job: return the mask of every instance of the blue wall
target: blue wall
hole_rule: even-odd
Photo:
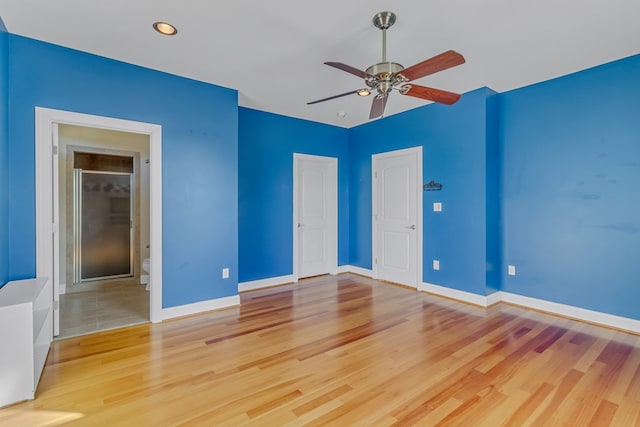
[[[424,281],[483,295],[499,290],[639,319],[640,229],[640,55],[500,95],[484,88],[466,94],[456,106],[429,105],[348,130],[238,107],[236,91],[177,77],[9,34],[0,26],[0,283],[35,275],[34,106],[40,106],[160,124],[163,128],[163,159],[164,307],[234,295],[237,282],[292,274],[293,152],[338,157],[339,169],[339,263],[371,268],[371,154],[422,145],[424,182],[435,180],[444,184],[443,192],[424,192]],[[506,264],[516,265],[518,276],[505,276]],[[434,201],[443,202],[443,213],[431,212]],[[222,281],[219,272],[229,266],[232,277]],[[431,270],[431,259],[440,259],[441,271]]]
[[[0,17],[0,287],[4,285],[9,279],[9,204],[8,143],[9,139],[8,130],[8,35]]]
[[[349,264],[349,237],[348,130],[341,128],[244,108],[239,108],[239,242],[240,282],[293,274],[293,228],[293,153],[338,157],[338,265]]]
[[[463,95],[460,101],[452,106],[432,104],[350,129],[350,189],[352,196],[350,200],[350,263],[363,268],[372,269],[371,258],[371,156],[377,153],[419,146],[423,146],[423,182],[434,180],[443,184],[443,191],[424,192],[423,205],[423,281],[483,295],[487,293],[485,220],[487,195],[486,186],[487,136],[496,136],[488,130],[487,120],[495,120],[496,105],[490,104],[492,114],[488,113],[488,98],[494,95],[489,89],[480,89]],[[443,202],[443,212],[432,212],[432,202]],[[431,270],[432,259],[440,259],[440,271]]]
[[[515,293],[632,318],[640,318],[640,55],[511,92],[501,94],[502,181],[504,263],[516,265],[517,276],[503,276],[503,290]]]
[[[12,189],[9,195],[10,219],[10,278],[15,279],[35,276],[35,262],[34,106],[38,106],[152,123],[163,125],[163,306],[168,307],[237,294],[237,147],[237,95],[235,91],[167,74],[9,34],[9,97],[10,101],[9,172]],[[222,267],[230,267],[230,279],[221,280]]]

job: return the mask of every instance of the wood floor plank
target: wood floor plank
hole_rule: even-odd
[[[529,396],[526,400],[516,407],[517,409],[501,424],[506,427],[517,427],[524,426],[528,420],[530,420],[537,409],[541,408],[542,404],[545,400],[553,391],[553,386],[548,383],[542,383],[533,394]]]
[[[591,420],[588,425],[591,426],[596,427],[604,425],[611,425],[615,416],[615,414],[619,406],[613,403],[606,400],[602,400]]]
[[[153,324],[146,324],[53,342],[36,399],[0,409],[0,425],[19,425],[230,426],[246,425],[267,426],[323,426],[458,425],[491,426],[563,425],[632,426],[640,423],[640,337],[501,303],[486,309],[349,274],[303,279],[300,283],[242,293],[240,306]]]

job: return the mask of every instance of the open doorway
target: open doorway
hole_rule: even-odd
[[[61,259],[66,257],[60,252],[60,223],[59,194],[60,190],[59,127],[67,125],[144,135],[148,138],[149,168],[149,254],[151,262],[147,263],[149,295],[149,321],[158,322],[163,319],[162,296],[162,129],[160,125],[52,109],[35,107],[36,139],[35,161],[36,183],[36,277],[49,278],[48,283],[52,288],[53,300],[54,336],[60,335],[60,297],[67,289],[66,274],[61,274]]]
[[[60,337],[67,337],[149,321],[149,298],[144,261],[149,259],[149,189],[149,135],[65,124],[59,124],[58,129],[58,153],[59,189],[58,193],[59,225]]]

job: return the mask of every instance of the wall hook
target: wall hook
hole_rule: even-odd
[[[429,183],[424,184],[423,189],[425,191],[438,191],[442,190],[443,185],[432,180],[433,181],[427,182]]]

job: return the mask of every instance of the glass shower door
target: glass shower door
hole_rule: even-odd
[[[74,168],[75,194],[75,211],[74,232],[76,261],[75,259],[74,283],[93,280],[133,276],[132,213],[132,174],[123,172],[87,171]]]

